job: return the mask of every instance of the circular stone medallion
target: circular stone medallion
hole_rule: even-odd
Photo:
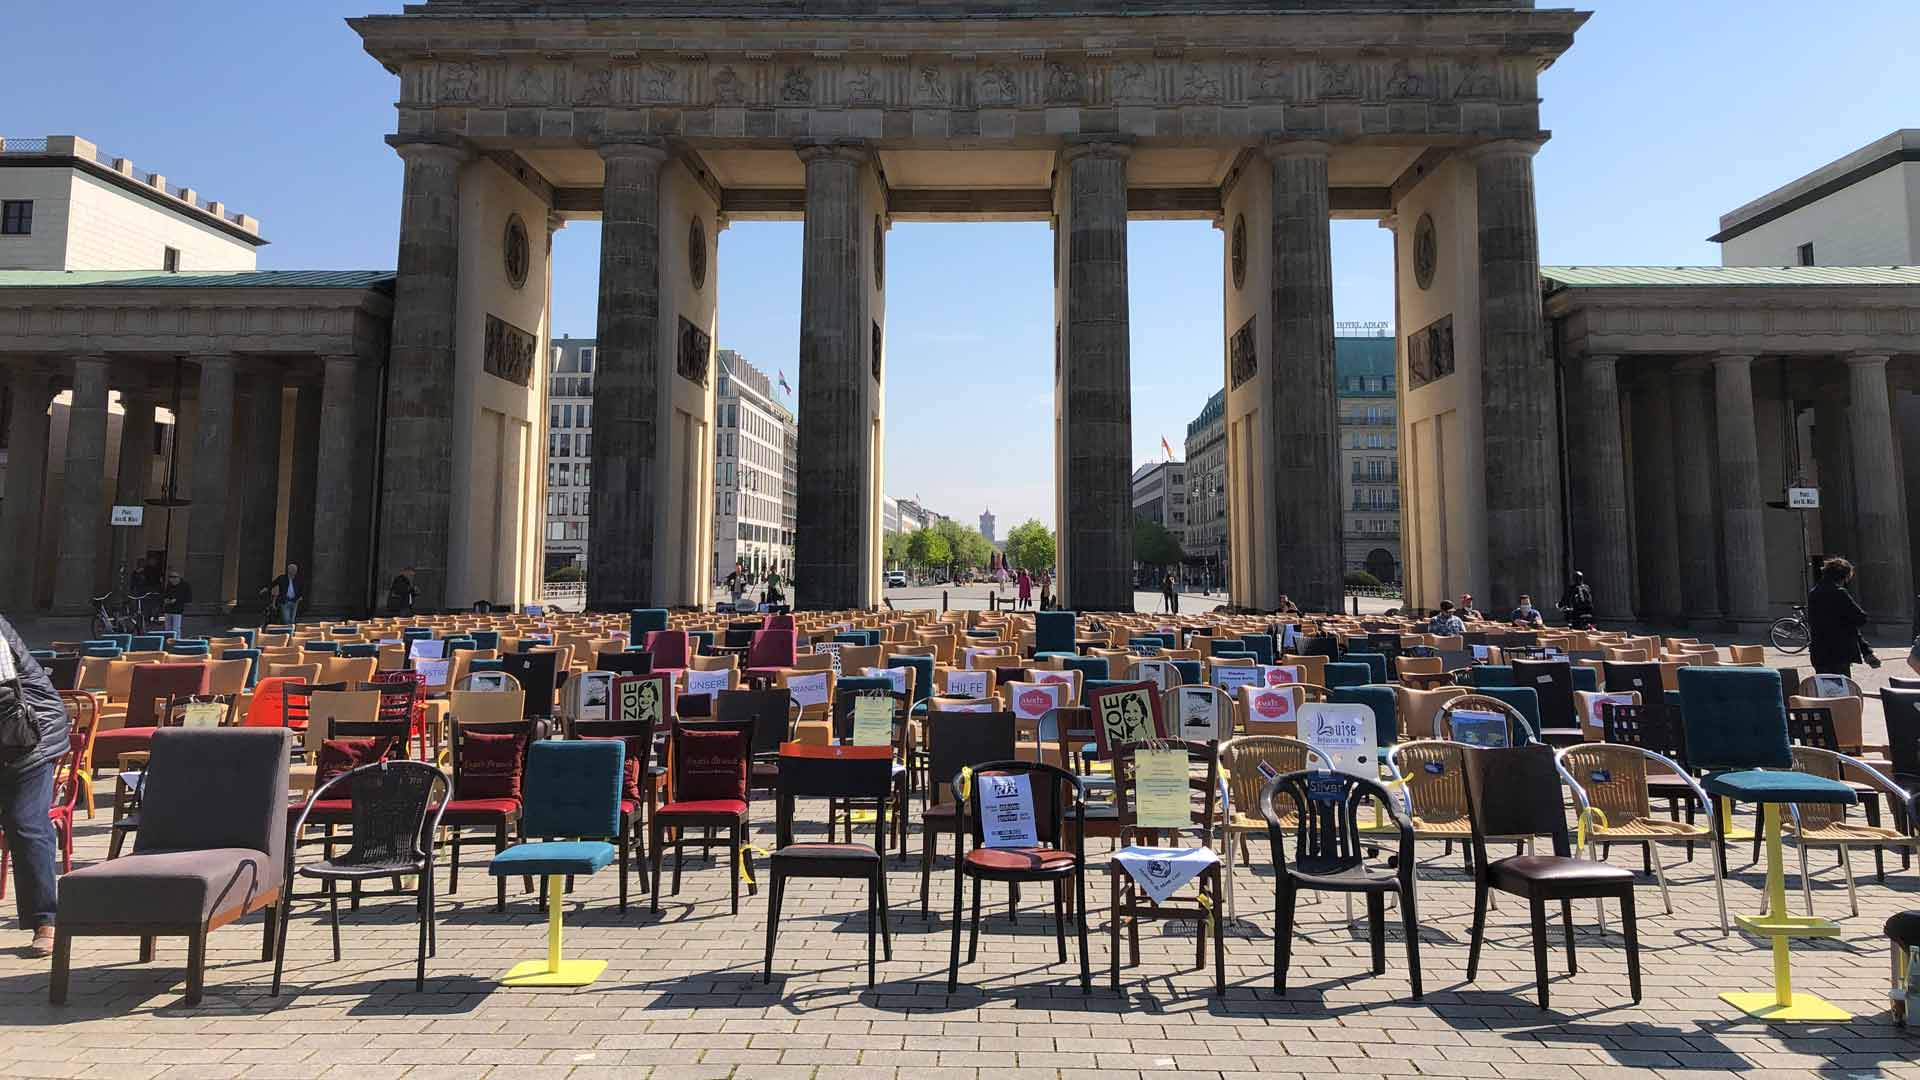
[[[1437,267],[1437,237],[1434,222],[1429,214],[1423,214],[1416,225],[1414,241],[1413,259],[1416,283],[1423,292],[1431,287]]]
[[[688,261],[691,283],[696,290],[703,289],[707,277],[708,261],[707,246],[703,219],[696,215],[691,219],[688,240]]]
[[[1247,238],[1244,215],[1237,215],[1233,227],[1231,238],[1231,269],[1233,284],[1236,291],[1243,288],[1246,274]]]
[[[518,214],[511,214],[508,219],[503,240],[503,255],[505,272],[512,287],[517,290],[525,286],[530,268],[530,243],[525,223]]]

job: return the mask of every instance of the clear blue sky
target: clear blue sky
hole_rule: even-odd
[[[1542,255],[1545,263],[1715,264],[1718,249],[1705,242],[1721,213],[1899,127],[1920,125],[1911,49],[1920,38],[1920,4],[1910,0],[1590,0],[1595,14],[1568,55],[1543,77],[1544,121],[1556,136],[1536,161]],[[0,135],[78,134],[263,220],[263,268],[391,268],[395,255],[401,164],[380,138],[392,128],[396,81],[363,53],[343,17],[399,10],[399,0],[181,0],[163,5],[127,0],[8,0],[8,56],[0,68]],[[990,502],[1004,531],[1030,515],[1052,523],[1050,253],[1044,224],[896,225],[889,246],[887,487],[968,522]],[[1162,435],[1174,444],[1221,378],[1220,233],[1203,223],[1136,223],[1130,233],[1135,462],[1157,460]],[[744,222],[721,234],[719,343],[797,381],[800,225]],[[1371,223],[1334,223],[1335,316],[1343,320],[1392,319],[1391,240]],[[596,328],[597,227],[574,224],[556,240],[555,332],[590,337]]]

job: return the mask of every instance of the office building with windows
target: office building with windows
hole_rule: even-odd
[[[547,506],[544,551],[547,571],[570,565],[586,567],[590,527],[592,466],[591,459],[593,381],[597,351],[595,339],[574,339],[566,337],[552,343],[549,383],[549,405]]]
[[[777,400],[768,376],[731,349],[719,349],[717,355],[715,549],[712,566],[715,582],[723,580],[737,564],[759,581],[774,571],[791,576],[797,512],[798,429],[795,414]]]
[[[1399,471],[1396,398],[1396,341],[1390,337],[1339,337],[1335,349],[1340,450],[1340,473],[1346,496],[1343,500],[1343,544],[1344,570],[1368,572],[1383,583],[1399,582],[1402,576],[1400,475]]]
[[[1183,546],[1187,555],[1187,575],[1192,583],[1204,588],[1224,582],[1230,562],[1226,479],[1225,390],[1214,393],[1195,419],[1188,424],[1185,447],[1187,488],[1186,528]]]

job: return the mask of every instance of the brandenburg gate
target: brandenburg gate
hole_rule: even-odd
[[[500,563],[537,559],[551,234],[570,219],[602,221],[589,602],[603,609],[705,602],[712,546],[717,236],[733,220],[804,220],[796,599],[803,608],[869,607],[880,598],[887,232],[894,221],[1047,220],[1054,234],[1056,492],[1062,602],[1085,611],[1132,606],[1128,220],[1167,218],[1211,221],[1225,237],[1220,265],[1226,297],[1213,368],[1192,373],[1198,397],[1225,380],[1235,603],[1269,608],[1283,592],[1312,607],[1337,603],[1343,585],[1329,226],[1333,217],[1374,219],[1394,232],[1403,470],[1436,504],[1407,508],[1499,600],[1561,580],[1556,393],[1542,322],[1531,158],[1542,143],[1537,78],[1571,43],[1586,15],[1508,0],[433,0],[351,23],[400,85],[393,144],[406,166],[385,425],[379,563],[383,578],[413,566],[426,608],[488,594]],[[953,319],[990,322],[995,312],[970,309],[964,282],[954,282]]]

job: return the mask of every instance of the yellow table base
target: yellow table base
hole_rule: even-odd
[[[544,959],[518,963],[502,977],[502,985],[509,987],[579,987],[593,984],[608,966],[604,960],[566,960],[563,956],[562,910],[565,879],[563,875],[550,875],[547,880],[548,930],[548,956]]]
[[[1790,941],[1795,938],[1825,938],[1839,936],[1839,926],[1818,917],[1789,915],[1787,907],[1779,803],[1766,803],[1762,809],[1767,863],[1767,914],[1736,917],[1736,924],[1744,931],[1770,940],[1775,987],[1770,991],[1721,993],[1722,1000],[1753,1017],[1769,1021],[1847,1021],[1852,1015],[1815,994],[1793,991],[1790,966]]]

